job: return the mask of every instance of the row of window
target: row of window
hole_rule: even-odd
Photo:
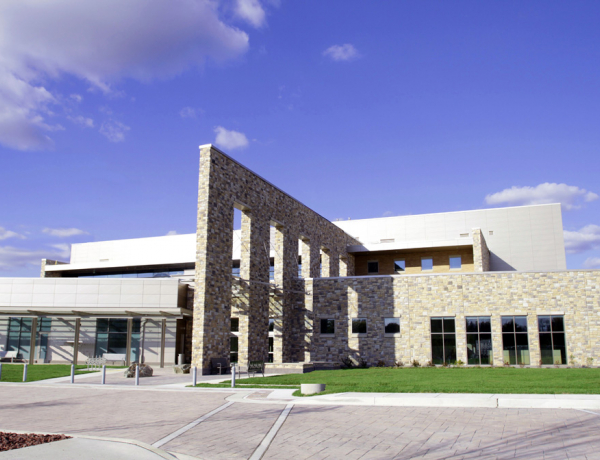
[[[96,335],[94,355],[101,356],[105,353],[114,353],[125,354],[127,349],[127,319],[107,318],[98,318],[96,322]],[[9,322],[6,346],[6,351],[17,351],[18,359],[29,359],[32,327],[32,318],[10,317]],[[44,362],[47,354],[48,334],[51,330],[52,318],[38,318],[37,329],[37,337],[39,337],[39,360]],[[134,318],[132,322],[131,354],[130,358],[134,362],[138,360],[139,354],[141,323],[140,318]]]
[[[230,363],[237,363],[239,355],[239,318],[235,318],[231,317],[231,327],[230,329],[232,334],[230,338]],[[268,344],[268,353],[267,362],[271,363],[273,362],[274,342],[274,319],[270,318],[269,320],[268,333],[269,331]]]
[[[462,260],[461,256],[449,256],[449,266],[450,270],[460,270],[462,267]],[[434,266],[432,257],[421,257],[421,271],[433,271]],[[400,274],[406,272],[406,263],[405,259],[396,259],[394,262],[394,272]],[[379,261],[376,260],[367,262],[367,273],[371,275],[378,274],[379,272]]]
[[[530,361],[527,316],[501,316],[503,363],[530,365]],[[538,316],[538,325],[540,349],[542,364],[567,364],[566,343],[563,316]],[[491,319],[488,315],[479,317],[466,317],[466,335],[468,364],[481,365],[492,364],[493,351],[492,342]],[[452,363],[456,361],[456,330],[454,317],[431,318],[431,336],[432,360],[434,364]],[[400,318],[384,318],[384,334],[400,334]],[[367,334],[367,318],[351,318],[351,333],[356,334]],[[335,335],[335,320],[330,318],[321,318],[320,323],[320,334]]]

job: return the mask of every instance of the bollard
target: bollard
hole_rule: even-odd
[[[71,383],[74,383],[75,375],[75,366],[73,363],[71,366]]]
[[[237,364],[233,363],[232,368],[232,372],[231,387],[234,388],[235,388],[236,374],[236,365]]]
[[[106,376],[106,365],[103,365],[102,368],[101,384],[103,385],[105,384]]]
[[[197,382],[197,367],[194,366],[192,370],[193,384],[194,388],[196,386]]]
[[[135,385],[138,386],[139,386],[139,365],[140,364],[136,365],[135,380]]]
[[[28,368],[28,364],[24,364],[23,377],[23,382],[26,382],[27,380],[27,374]]]

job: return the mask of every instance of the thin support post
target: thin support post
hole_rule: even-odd
[[[2,370],[2,365],[0,362],[0,380],[1,382]]]
[[[236,376],[236,365],[234,362],[232,366],[232,370],[231,387],[234,388],[235,388]]]
[[[104,385],[106,381],[106,365],[103,365],[102,367],[101,384]]]
[[[76,365],[78,364],[79,344],[80,331],[81,323],[81,319],[76,317],[75,324],[74,342],[73,347],[73,364]]]
[[[133,321],[133,317],[132,319],[131,317],[127,319],[127,326],[126,359],[126,365],[128,368],[131,364],[131,343],[132,335]]]
[[[138,363],[135,367],[135,385],[138,386],[139,386],[139,365]]]
[[[195,387],[197,383],[197,368],[195,365],[192,369],[193,386]]]
[[[164,368],[165,343],[166,341],[166,319],[164,319],[163,318],[161,328],[162,326],[161,333],[161,340],[160,359],[160,368]]]
[[[73,363],[71,366],[71,374],[70,379],[72,384],[74,383],[75,377],[75,366]]]
[[[29,364],[33,365],[35,361],[35,354],[37,334],[37,317],[33,317],[32,320],[31,332],[30,343]]]
[[[23,382],[26,382],[27,380],[28,364],[26,363],[24,364],[23,375]]]

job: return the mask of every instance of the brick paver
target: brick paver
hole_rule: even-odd
[[[249,458],[268,432],[285,407],[284,405],[277,405],[247,404],[239,403],[231,406],[169,443],[161,447],[166,450],[196,456],[207,459],[245,459]]]
[[[263,459],[326,459],[344,458],[355,459],[471,459],[503,459],[507,458],[548,459],[584,458],[600,460],[600,416],[573,410],[414,408],[396,407],[317,407],[295,406]]]
[[[534,459],[600,459],[600,415],[573,410],[522,409],[372,407],[360,406],[295,406],[263,458],[268,459],[336,459],[343,458],[369,460],[392,459],[501,459],[513,458]],[[45,432],[61,432],[133,439],[149,443],[155,442],[222,405],[230,393],[86,388],[75,386],[2,385],[0,403],[0,429]],[[250,456],[271,428],[283,409],[283,405],[235,403],[162,447],[166,450],[196,456],[203,459],[244,459]]]
[[[0,402],[0,429],[9,429],[23,431],[38,431],[59,432],[132,439],[148,443],[153,443],[220,406],[226,402],[227,393],[185,393],[174,391],[148,391],[96,389],[57,386],[55,387],[24,386],[2,386]]]

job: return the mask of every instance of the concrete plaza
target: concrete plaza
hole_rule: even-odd
[[[183,454],[202,459],[415,459],[464,459],[472,458],[495,459],[515,458],[540,459],[600,459],[600,409],[521,409],[474,407],[407,407],[376,405],[353,405],[351,395],[334,397],[318,405],[292,399],[285,390],[257,390],[197,389],[185,388],[190,376],[167,376],[142,380],[143,385],[135,388],[131,379],[125,380],[114,374],[105,386],[94,384],[98,376],[82,378],[75,385],[45,382],[22,384],[1,384],[0,415],[0,430],[63,433],[100,437],[129,439],[149,444],[169,452]],[[0,453],[0,459],[11,458],[11,452]]]

